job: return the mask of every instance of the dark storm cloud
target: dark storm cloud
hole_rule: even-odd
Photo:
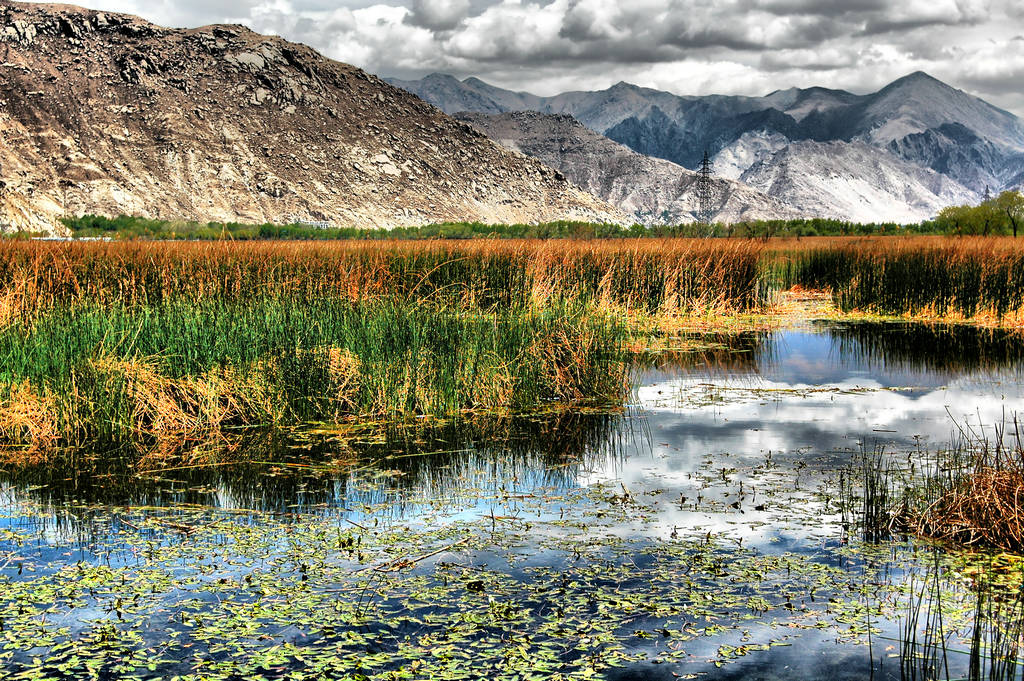
[[[1001,106],[1024,110],[1018,79],[1024,71],[1024,16],[1020,0],[681,0],[331,0],[89,0],[102,9],[133,12],[160,23],[181,26],[236,21],[316,47],[328,55],[381,74],[413,77],[436,71],[479,76],[501,86],[550,94],[556,91],[606,87],[620,80],[686,93],[758,94],[783,87],[821,85],[865,92],[912,71],[923,70],[964,89],[975,88]]]
[[[411,25],[426,28],[432,31],[450,31],[459,26],[469,15],[471,5],[469,0],[412,0],[410,11],[405,20]]]

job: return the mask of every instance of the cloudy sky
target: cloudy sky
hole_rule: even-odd
[[[166,26],[190,26],[225,22],[246,24],[255,30],[311,45],[327,55],[384,76],[418,77],[434,71],[477,76],[496,85],[546,95],[573,89],[602,89],[622,80],[683,94],[765,94],[774,89],[820,85],[865,93],[918,69],[1024,116],[1024,0],[625,0],[211,0],[77,0],[95,8],[134,13]]]

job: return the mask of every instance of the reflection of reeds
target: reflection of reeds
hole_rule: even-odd
[[[834,340],[840,361],[861,364],[867,363],[891,369],[923,370],[956,374],[974,371],[989,371],[1017,367],[1024,359],[1024,345],[1019,334],[1011,330],[986,328],[960,324],[927,324],[896,322],[871,322],[864,321],[851,324],[832,324],[827,327],[827,332]]]
[[[303,436],[268,430],[236,432],[186,461],[156,455],[140,463],[135,451],[63,451],[45,466],[0,468],[0,486],[7,483],[43,504],[81,503],[138,506],[187,504],[218,505],[265,511],[331,506],[357,508],[361,502],[372,504],[386,502],[400,512],[404,500],[453,499],[480,495],[480,485],[515,490],[517,484],[557,488],[574,487],[577,474],[615,461],[638,434],[628,429],[630,422],[615,414],[558,412],[527,418],[480,417],[471,421],[431,421],[355,427],[343,436],[327,433]]]
[[[971,581],[967,597],[973,601],[973,615],[970,621],[957,624],[948,622],[946,600],[956,600],[959,589],[950,579],[953,575],[944,570],[935,551],[935,562],[920,581],[911,576],[909,583],[910,595],[905,616],[901,620],[900,672],[902,681],[934,681],[960,679],[967,681],[1016,681],[1024,678],[1024,666],[1020,659],[1024,638],[1024,585],[1018,572],[1008,580],[993,565],[980,570]],[[964,639],[969,641],[969,648],[964,650],[953,640],[960,634],[965,634]],[[961,672],[963,655],[967,655],[966,676]]]
[[[666,339],[670,346],[660,347],[648,341],[638,347],[639,351],[632,360],[633,369],[640,371],[662,371],[674,374],[693,372],[703,375],[720,376],[749,376],[758,374],[776,357],[772,334],[748,331],[737,333],[690,333]]]
[[[980,586],[977,591],[973,635],[971,639],[969,681],[1013,681],[1024,677],[1024,667],[1020,660],[1021,649],[1024,644],[1024,594],[1019,589],[1016,595],[1002,598]]]
[[[919,587],[912,574],[909,584],[910,594],[906,617],[901,622],[900,672],[902,681],[937,681],[941,679],[950,679],[948,652],[948,641],[950,634],[944,625],[942,606],[942,586],[940,580],[941,570],[936,556],[936,563],[930,575],[926,575]]]

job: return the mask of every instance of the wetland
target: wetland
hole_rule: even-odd
[[[478,679],[783,679],[1017,678],[1022,563],[1012,552],[965,550],[895,533],[869,537],[863,532],[865,459],[878,454],[909,478],[965,431],[990,438],[1010,437],[1005,425],[1022,404],[1023,345],[1016,332],[959,325],[832,321],[765,331],[689,335],[628,364],[628,398],[619,410],[593,407],[465,419],[426,418],[363,431],[328,426],[291,433],[249,431],[238,443],[248,454],[153,461],[144,466],[118,449],[55,459],[47,466],[7,465],[0,472],[0,663],[10,679]]]
[[[1020,679],[1024,453],[1020,433],[1024,249],[1011,240],[922,239],[778,241],[657,239],[602,241],[479,240],[462,243],[10,243],[0,255],[0,668],[4,679],[165,679],[169,681],[289,679],[895,679]]]

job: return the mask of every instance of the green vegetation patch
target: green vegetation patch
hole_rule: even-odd
[[[474,412],[513,413],[539,409],[551,403],[619,405],[627,392],[623,326],[608,317],[566,308],[537,311],[461,312],[391,301],[362,303],[333,299],[266,298],[248,303],[179,300],[158,305],[101,307],[87,304],[51,311],[30,322],[17,322],[0,332],[0,400],[4,405],[0,428],[6,440],[37,446],[92,443],[152,445],[162,441],[200,438],[230,426],[283,426],[361,418],[406,418],[419,415],[452,416]]]

